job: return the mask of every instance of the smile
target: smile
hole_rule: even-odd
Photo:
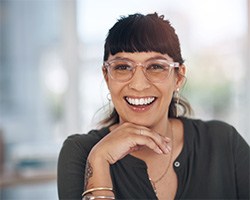
[[[156,99],[156,97],[151,97],[141,98],[137,98],[125,97],[126,101],[131,105],[136,106],[143,106],[152,104]]]

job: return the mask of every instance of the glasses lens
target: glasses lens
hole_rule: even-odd
[[[168,77],[171,71],[171,69],[179,66],[178,63],[170,63],[169,61],[162,59],[157,59],[155,60],[150,60],[143,64],[139,64],[139,65],[143,65],[143,71],[148,80],[154,82],[160,82],[162,81]],[[107,62],[107,67],[110,75],[114,80],[121,81],[129,81],[133,76],[137,64],[126,60],[112,60],[114,61]]]
[[[146,75],[148,79],[154,82],[159,82],[163,80],[169,76],[171,69],[169,63],[164,60],[155,60],[147,63],[146,68]]]
[[[119,60],[117,60],[110,63],[109,64],[109,71],[112,78],[119,81],[126,81],[133,77],[133,68],[132,64],[127,61]]]

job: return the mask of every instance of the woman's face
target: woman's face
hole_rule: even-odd
[[[162,124],[166,124],[168,113],[169,106],[172,98],[173,92],[180,86],[182,81],[182,77],[177,75],[174,69],[171,70],[169,76],[160,82],[152,82],[147,79],[143,71],[142,67],[137,66],[133,76],[130,80],[123,82],[115,80],[104,70],[104,74],[106,82],[112,98],[112,101],[119,115],[120,119],[120,123],[129,122],[151,128],[156,127]],[[137,63],[144,63],[149,60],[156,58],[158,59],[161,58],[171,62],[174,62],[168,55],[155,52],[137,52],[133,53],[121,52],[114,55],[110,55],[108,61],[119,58],[125,59]],[[185,75],[185,67],[180,65],[180,73]]]

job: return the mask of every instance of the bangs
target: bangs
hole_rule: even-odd
[[[126,52],[143,52],[154,51],[162,53],[166,53],[168,52],[167,47],[165,44],[166,36],[164,38],[164,36],[160,30],[155,30],[155,27],[151,27],[146,25],[140,24],[138,25],[134,24],[134,26],[130,27],[124,27],[124,29],[120,30],[116,37],[113,38],[113,41],[110,41],[110,53],[113,55],[119,52],[125,51]]]
[[[114,27],[110,29],[109,34],[106,40],[105,47],[104,62],[108,59],[109,54],[114,55],[120,52],[148,52],[152,51],[157,52],[164,54],[167,54],[171,57],[176,61],[180,61],[179,59],[174,57],[177,55],[175,42],[177,37],[173,29],[170,25],[169,21],[163,19],[159,20],[159,17],[145,16],[138,14],[139,15],[134,15],[132,20],[126,20],[126,18],[122,18],[118,21]],[[167,22],[169,26],[165,26]]]

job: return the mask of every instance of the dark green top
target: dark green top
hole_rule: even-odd
[[[250,160],[250,150],[249,146],[233,127],[225,123],[218,121],[210,121],[206,122],[199,120],[180,118],[184,125],[184,145],[182,151],[174,162],[173,166],[178,178],[178,186],[175,199],[249,199]],[[68,137],[64,143],[59,156],[58,165],[58,191],[60,199],[81,199],[84,185],[84,175],[86,159],[92,147],[102,138],[109,133],[109,129],[106,127],[100,130],[93,130],[86,134],[78,134]],[[110,167],[111,176],[116,197],[116,199],[157,199],[151,184],[148,178],[147,169],[145,162],[128,154]]]

